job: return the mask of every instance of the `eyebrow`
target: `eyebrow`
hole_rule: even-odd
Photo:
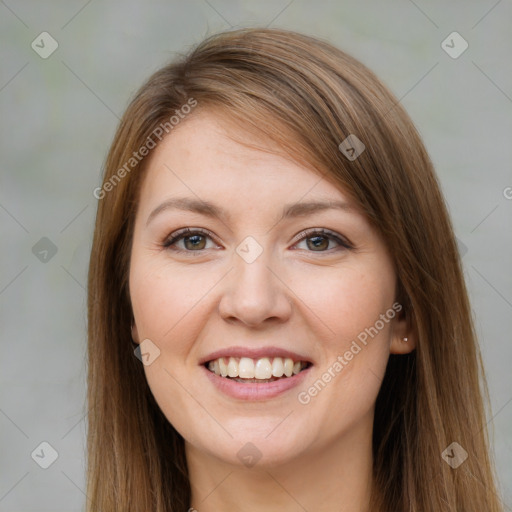
[[[168,199],[155,208],[149,215],[146,222],[146,226],[158,215],[163,212],[172,209],[177,209],[196,213],[213,218],[216,218],[222,221],[229,221],[231,217],[229,213],[218,206],[208,201],[184,197],[177,197]],[[312,202],[295,203],[284,206],[281,218],[277,221],[279,222],[285,219],[305,216],[330,209],[335,209],[350,212],[354,212],[355,208],[343,201],[316,201]]]

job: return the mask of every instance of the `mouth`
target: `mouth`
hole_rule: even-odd
[[[251,384],[257,383],[261,384],[274,382],[280,380],[290,379],[312,366],[309,361],[295,360],[288,357],[263,357],[255,359],[247,357],[220,357],[204,363],[204,367],[210,372],[221,378],[240,383]]]

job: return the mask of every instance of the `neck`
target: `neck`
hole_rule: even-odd
[[[349,432],[323,446],[312,446],[284,464],[257,464],[251,468],[227,463],[186,443],[186,454],[192,492],[191,508],[201,512],[233,512],[241,510],[245,512],[258,512],[272,510],[287,512],[302,510],[354,512],[369,512],[369,501],[372,483],[372,422],[368,421],[363,425],[359,424]]]

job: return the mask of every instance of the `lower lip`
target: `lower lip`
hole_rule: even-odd
[[[272,382],[262,383],[241,383],[228,378],[219,376],[202,366],[207,377],[218,390],[233,398],[244,400],[264,400],[276,397],[297,386],[303,382],[312,366],[308,367],[292,377],[286,377]]]

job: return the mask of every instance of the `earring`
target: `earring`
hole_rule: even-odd
[[[407,336],[406,338],[405,336],[403,339],[404,342],[407,342],[408,340]]]

